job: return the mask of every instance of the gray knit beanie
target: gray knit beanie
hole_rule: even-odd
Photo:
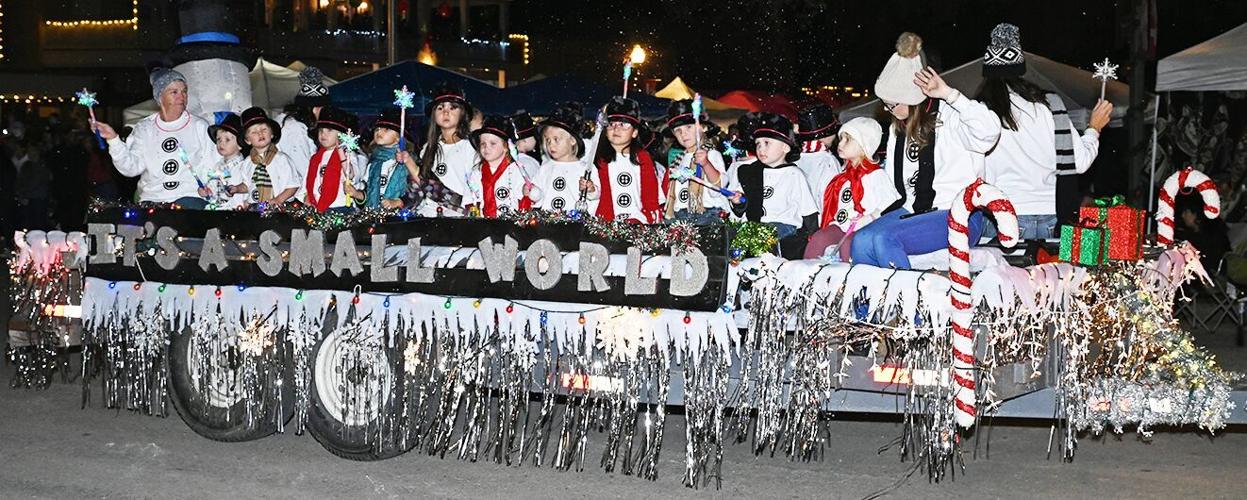
[[[166,87],[175,81],[182,81],[185,85],[186,79],[182,74],[174,69],[161,67],[154,70],[150,73],[149,78],[152,87],[154,99],[159,102],[161,94]]]

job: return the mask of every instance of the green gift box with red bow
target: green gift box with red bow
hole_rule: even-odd
[[[1093,206],[1085,206],[1080,209],[1080,220],[1095,220],[1095,226],[1104,230],[1108,260],[1135,261],[1142,259],[1142,250],[1145,239],[1145,222],[1146,212],[1124,204],[1124,196],[1118,196],[1096,199]]]

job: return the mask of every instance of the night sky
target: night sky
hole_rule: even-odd
[[[1084,68],[1105,57],[1125,62],[1129,55],[1127,19],[1117,13],[1127,9],[1123,2],[1054,0],[1034,1],[979,0],[943,0],[936,2],[904,0],[841,1],[835,0],[731,0],[711,1],[636,0],[517,0],[512,7],[514,32],[524,30],[534,37],[535,69],[544,73],[571,72],[604,81],[615,77],[626,51],[635,42],[652,49],[643,74],[664,80],[680,75],[694,88],[721,91],[746,88],[792,92],[801,86],[828,84],[871,85],[902,31],[913,31],[923,36],[928,56],[937,67],[950,68],[982,55],[991,27],[1002,21],[1019,25],[1024,50]],[[1219,34],[1247,20],[1247,2],[1240,0],[1158,0],[1157,57],[1165,56]]]

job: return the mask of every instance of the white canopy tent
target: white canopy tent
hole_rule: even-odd
[[[1160,60],[1157,67],[1156,91],[1236,91],[1247,90],[1247,22],[1218,36]]]
[[[1075,125],[1081,128],[1086,126],[1090,109],[1100,97],[1100,82],[1092,77],[1092,72],[1058,62],[1026,51],[1027,72],[1023,75],[1024,79],[1045,89],[1057,93],[1065,104]],[[971,96],[982,83],[981,57],[940,74],[949,85]],[[1104,97],[1114,105],[1113,126],[1119,126],[1126,113],[1129,103],[1129,86],[1118,81],[1108,81]],[[845,121],[860,116],[873,116],[881,103],[878,99],[872,99],[840,111],[840,120]]]
[[[1206,92],[1247,91],[1247,22],[1213,38],[1162,59],[1158,62],[1156,91],[1161,92]],[[1158,126],[1153,128],[1151,163],[1152,187],[1156,186]],[[1240,235],[1232,241],[1242,240],[1243,225],[1238,225],[1232,232],[1237,231]],[[1231,198],[1230,193],[1222,194],[1224,202]]]
[[[252,101],[254,105],[263,107],[272,115],[278,112],[286,105],[293,101],[300,88],[298,77],[299,71],[306,66],[297,61],[286,67],[272,63],[260,57],[249,74],[252,91]],[[124,121],[126,125],[132,125],[144,118],[158,111],[158,106],[154,100],[148,100],[124,109]],[[335,80],[325,77],[322,82],[327,86],[337,84]]]

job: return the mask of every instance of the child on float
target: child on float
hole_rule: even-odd
[[[395,209],[403,207],[408,185],[409,172],[419,172],[418,167],[410,150],[399,150],[401,123],[401,110],[397,108],[389,108],[384,110],[373,124],[371,153],[362,178],[363,190],[354,194],[355,201],[365,208],[374,208]]]
[[[515,138],[514,143],[519,154],[514,160],[521,165],[530,179],[536,179],[540,171],[541,153],[538,140],[539,129],[528,112],[521,110],[509,117]]]
[[[796,163],[806,176],[816,203],[820,208],[824,206],[823,192],[833,177],[841,173],[843,168],[833,153],[840,123],[831,107],[823,103],[801,110],[798,117],[798,142],[804,146],[801,157]],[[874,154],[874,150],[865,152],[868,157]]]
[[[583,159],[586,153],[586,142],[583,138],[585,130],[582,107],[579,103],[569,102],[561,104],[555,112],[541,123],[542,145],[547,158],[541,165],[535,184],[540,189],[531,193],[538,208],[553,211],[567,211],[578,210],[595,214],[600,196],[592,166]]]
[[[235,196],[242,207],[252,204],[280,204],[299,199],[303,184],[304,169],[296,167],[291,157],[277,147],[282,137],[282,129],[275,120],[270,119],[262,108],[253,107],[243,111],[242,118],[243,141],[249,146],[250,150],[247,160],[239,171],[239,182],[246,184],[246,191]]]
[[[793,126],[788,119],[774,113],[762,113],[752,133],[757,161],[741,166],[727,183],[739,190],[730,197],[734,219],[766,223],[776,228],[779,239],[781,255],[789,259],[801,259],[805,248],[806,239],[817,227],[818,210],[804,175],[793,163],[800,157],[800,150],[792,131]]]
[[[715,150],[712,141],[708,139],[708,116],[703,113],[698,119],[693,116],[692,100],[675,100],[668,106],[666,129],[675,138],[677,146],[683,151],[671,161],[663,183],[667,196],[665,217],[669,219],[685,220],[700,224],[710,224],[720,222],[726,217],[730,204],[727,198],[715,189],[709,189],[694,181],[682,181],[671,177],[675,170],[688,171],[716,187],[723,186],[725,167],[722,155]]]
[[[886,174],[871,158],[870,152],[877,150],[882,137],[882,128],[873,118],[859,117],[851,120],[839,129],[838,155],[844,162],[844,171],[832,178],[819,196],[823,201],[818,231],[811,236],[805,252],[804,258],[827,258],[834,261],[849,262],[851,258],[851,241],[855,231],[865,227],[876,219],[889,207],[901,197]]]
[[[352,117],[346,112],[334,107],[328,106],[322,109],[315,130],[319,149],[310,159],[305,179],[305,203],[321,212],[349,213],[354,210],[352,198],[361,198],[362,194],[356,186],[356,176],[364,167],[364,162],[359,155],[346,152],[340,143],[339,134],[344,134],[351,130]]]
[[[604,140],[599,141],[594,160],[600,194],[596,215],[605,219],[635,220],[644,223],[658,223],[663,220],[661,192],[654,162],[639,140],[642,126],[639,111],[639,104],[634,100],[615,96],[606,106]]]
[[[935,71],[924,64],[919,36],[905,32],[898,40],[896,53],[892,55],[875,84],[875,92],[893,118],[888,135],[884,168],[901,198],[877,220],[857,231],[850,245],[853,263],[901,269],[911,269],[909,256],[929,253],[947,248],[948,212],[959,192],[984,174],[985,156],[996,144],[1001,132],[1000,120],[990,109],[947,85]],[[975,212],[969,219],[969,240],[973,246],[978,240],[983,226],[982,212]]]
[[[524,168],[512,154],[511,147],[515,139],[513,126],[509,117],[489,115],[482,118],[481,127],[471,133],[470,138],[481,160],[474,168],[472,174],[472,184],[479,187],[479,203],[477,207],[482,216],[489,218],[497,218],[504,210],[521,211],[530,210],[533,206],[532,199],[534,192],[539,199],[540,189],[534,185]]]
[[[215,164],[204,167],[195,166],[194,173],[199,183],[198,194],[208,201],[207,210],[231,210],[239,206],[234,199],[235,194],[246,193],[246,185],[238,181],[240,172],[247,160],[247,147],[239,142],[241,121],[237,114],[229,113],[219,123],[208,127],[208,135],[216,145],[216,150],[221,158]]]
[[[464,215],[464,207],[476,203],[471,194],[468,183],[473,167],[479,163],[479,158],[469,139],[470,130],[469,123],[475,110],[466,99],[463,90],[447,83],[443,83],[431,92],[425,111],[430,120],[425,144],[420,153],[418,171],[409,172],[413,179],[420,179],[417,210],[423,216],[449,216]]]

